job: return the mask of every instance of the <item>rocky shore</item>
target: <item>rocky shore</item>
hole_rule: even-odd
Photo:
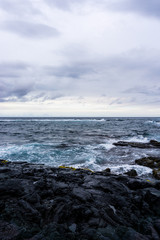
[[[0,167],[0,240],[82,240],[116,240],[120,239],[129,240],[152,240],[156,240],[160,239],[160,180],[151,181],[144,179],[122,175],[112,175],[109,171],[97,172],[93,172],[88,170],[65,168],[58,168],[48,167],[44,165],[35,165],[24,162],[8,162],[1,159]]]
[[[151,156],[147,156],[149,157],[144,157],[140,159],[135,160],[135,163],[142,166],[148,167],[152,169],[153,177],[159,180],[160,180],[160,157],[158,156],[159,157]],[[150,142],[148,143],[134,142],[120,141],[116,143],[113,144],[116,146],[121,147],[125,147],[127,146],[137,148],[141,148],[146,149],[151,148],[155,149],[153,148],[159,149],[160,147],[160,142],[159,142],[155,140],[150,140]],[[136,176],[136,173],[135,174]]]

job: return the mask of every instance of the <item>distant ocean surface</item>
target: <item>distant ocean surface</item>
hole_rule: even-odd
[[[0,118],[0,159],[4,159],[12,161],[26,161],[32,163],[42,163],[48,165],[57,167],[61,165],[92,169],[93,170],[100,171],[109,167],[113,173],[122,173],[133,168],[136,169],[140,176],[150,174],[151,170],[148,168],[135,165],[135,160],[147,156],[160,156],[160,149],[144,149],[129,147],[114,146],[113,143],[120,141],[149,142],[151,139],[160,141],[160,118]]]

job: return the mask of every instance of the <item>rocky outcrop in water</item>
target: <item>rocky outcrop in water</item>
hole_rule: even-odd
[[[147,157],[142,158],[135,160],[135,162],[136,164],[152,168],[152,169],[155,168],[160,168],[160,157],[155,157],[149,156]]]
[[[153,170],[153,175],[155,178],[160,180],[160,157],[155,157],[149,156],[147,157],[142,158],[135,160],[135,162],[136,164],[144,166],[149,167]]]
[[[0,240],[69,240],[116,240],[120,239],[127,240],[156,240],[160,239],[160,181],[151,182],[147,180],[142,180],[137,177],[121,176],[112,175],[108,172],[92,172],[88,170],[76,170],[68,168],[55,168],[42,165],[35,165],[24,162],[10,162],[0,161]]]
[[[112,143],[116,146],[127,146],[139,148],[160,148],[160,142],[159,142],[155,140],[150,140],[150,141],[149,143],[137,142],[133,142],[121,141],[114,143]]]

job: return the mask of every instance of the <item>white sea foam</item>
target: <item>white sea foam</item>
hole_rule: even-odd
[[[76,150],[74,154],[72,150],[68,150],[63,153],[62,150],[60,155],[55,151],[49,152],[51,151],[46,151],[45,146],[41,146],[43,145],[37,143],[33,144],[27,144],[19,146],[13,145],[6,147],[1,147],[0,150],[0,158],[8,160],[19,161],[25,161],[37,163],[44,163],[48,165],[56,166],[57,167],[60,165],[65,165],[72,166],[78,168],[88,168],[94,171],[101,171],[108,167],[111,169],[111,173],[116,174],[122,174],[132,169],[136,170],[138,175],[141,176],[148,175],[152,173],[152,169],[143,166],[135,165],[123,164],[123,163],[116,165],[109,164],[104,166],[98,164],[96,160],[98,152],[96,150],[95,151],[93,146],[88,146],[88,148],[83,153]],[[70,160],[72,159],[73,161]]]
[[[152,124],[156,126],[160,127],[160,121],[157,121],[149,120],[145,122],[148,124]]]
[[[152,120],[148,120],[144,123],[154,123],[154,121]]]
[[[106,143],[99,144],[98,147],[99,148],[104,148],[104,149],[109,151],[111,149],[115,147],[113,144],[114,143],[117,141],[113,139],[108,140]]]
[[[138,176],[142,176],[152,174],[152,169],[151,169],[147,167],[137,165],[133,165],[125,164],[124,165],[120,165],[114,166],[110,165],[106,167],[109,167],[111,169],[111,173],[116,174],[124,174],[124,173],[133,169],[136,170],[136,171],[138,175]]]
[[[149,139],[146,137],[144,137],[141,135],[137,136],[135,136],[127,139],[123,139],[123,141],[132,142],[140,142],[145,143],[149,142]]]
[[[73,164],[72,167],[79,168],[85,168],[89,169],[93,171],[102,171],[102,169],[99,165],[95,163],[95,159],[94,158],[90,158],[90,160],[89,161],[84,163],[85,164]]]
[[[75,119],[73,117],[73,119],[71,118],[67,119],[63,118],[65,119],[61,118],[63,119],[25,119],[21,118],[23,119],[0,119],[0,122],[104,122],[107,120],[103,119],[78,119],[79,118]]]

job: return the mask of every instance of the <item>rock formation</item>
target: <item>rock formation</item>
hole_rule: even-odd
[[[155,240],[160,239],[160,180],[152,181],[124,175],[113,175],[106,171],[102,172],[92,172],[88,170],[65,168],[58,168],[48,167],[44,165],[36,165],[25,162],[7,162],[1,159],[0,167],[0,240],[83,240],[116,240],[120,239],[127,240],[131,240],[135,239],[140,240]]]

